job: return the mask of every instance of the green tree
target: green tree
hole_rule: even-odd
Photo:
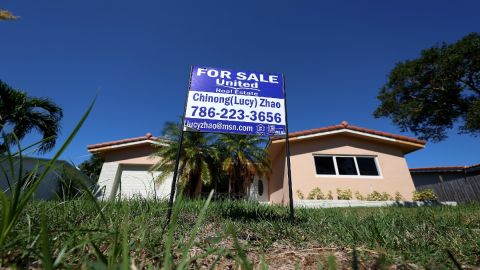
[[[254,176],[264,177],[271,171],[271,165],[268,153],[265,147],[268,142],[266,139],[258,136],[240,135],[234,134],[222,134],[219,138],[219,145],[220,153],[222,153],[222,168],[229,180],[229,193],[240,194],[244,195],[252,182]]]
[[[389,73],[388,82],[381,88],[378,98],[381,103],[374,113],[375,118],[387,117],[404,131],[410,130],[420,138],[435,141],[441,141],[447,137],[446,132],[458,122],[460,133],[467,133],[473,135],[480,135],[480,34],[473,33],[452,44],[443,44],[421,51],[421,55],[416,59],[397,63],[394,69]]]
[[[92,180],[93,183],[97,183],[104,161],[104,160],[101,156],[93,154],[94,155],[91,155],[89,159],[82,162],[79,166],[80,171]]]
[[[25,92],[16,90],[0,80],[0,132],[4,133],[6,141],[0,142],[0,153],[5,151],[6,144],[15,142],[14,135],[20,140],[33,130],[38,131],[43,137],[43,141],[39,147],[39,152],[44,153],[53,148],[56,142],[60,129],[60,121],[63,116],[63,112],[60,107],[48,99],[44,98],[29,97]]]
[[[178,186],[187,196],[194,196],[200,193],[203,185],[211,185],[215,177],[216,170],[215,165],[218,161],[218,152],[215,146],[215,136],[209,134],[196,132],[185,132],[180,157],[178,176]],[[165,145],[160,145],[154,156],[159,157],[159,162],[152,166],[151,170],[160,172],[157,181],[161,182],[171,175],[174,170],[178,145],[178,141],[182,127],[177,123],[171,122],[167,122],[164,127],[163,132],[163,136],[168,139]]]

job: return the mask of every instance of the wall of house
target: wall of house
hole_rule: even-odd
[[[415,189],[407,164],[402,151],[393,145],[347,135],[335,135],[294,141],[290,142],[293,190],[294,201],[299,199],[295,191],[299,190],[306,196],[314,187],[319,187],[325,195],[330,189],[336,197],[336,188],[352,190],[353,195],[357,190],[364,196],[374,191],[387,192],[393,196],[398,190],[406,200],[410,200]],[[314,160],[314,154],[329,155],[364,155],[377,157],[381,177],[377,177],[323,176],[316,175]],[[277,156],[272,158],[272,174],[269,182],[270,198],[270,203],[288,203],[288,189],[284,150],[279,150]]]
[[[130,164],[153,165],[158,161],[158,157],[150,157],[155,152],[155,148],[149,144],[139,145],[129,147],[113,149],[100,153],[105,158],[105,162],[116,162],[120,164]]]
[[[60,191],[60,187],[59,182],[63,168],[63,166],[67,166],[76,172],[76,169],[64,161],[57,161],[54,166],[38,186],[33,195],[33,199],[47,200],[56,198]],[[28,175],[31,171],[36,170],[36,175],[40,175],[44,172],[46,165],[51,160],[39,158],[24,157],[22,161],[23,176]],[[14,164],[13,177],[7,160],[1,161],[0,167],[7,173],[9,182],[13,186],[19,178],[19,159],[15,157]],[[10,188],[7,182],[6,176],[2,172],[0,175],[0,186],[1,190],[8,193],[10,192]]]
[[[149,172],[150,166],[158,162],[159,158],[150,156],[155,152],[155,148],[151,145],[135,145],[135,146],[113,149],[100,153],[105,159],[99,178],[98,184],[101,191],[99,195],[101,199],[128,198],[136,197],[165,199],[169,197],[173,174],[161,183],[155,183],[154,180],[158,174],[157,172]]]

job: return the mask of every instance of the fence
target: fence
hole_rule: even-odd
[[[475,176],[468,176],[464,178],[456,180],[452,180],[434,184],[427,185],[423,185],[417,189],[419,190],[428,189],[432,189],[438,197],[440,201],[454,201],[459,203],[464,202],[471,202],[475,201],[480,202],[480,174]]]

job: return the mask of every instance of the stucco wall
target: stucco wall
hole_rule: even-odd
[[[105,158],[105,162],[116,162],[120,164],[133,164],[150,165],[155,164],[158,160],[158,158],[149,156],[156,150],[153,146],[148,144],[149,145],[140,145],[133,147],[124,148],[112,149],[101,154]]]
[[[41,182],[34,193],[32,198],[44,200],[53,199],[57,198],[57,193],[60,193],[59,184],[59,179],[65,166],[74,172],[78,171],[68,163],[64,161],[59,160]],[[37,176],[41,175],[44,171],[47,164],[51,160],[40,158],[23,157],[22,165],[23,169],[22,176],[27,176],[30,172],[35,170]],[[14,162],[13,179],[12,177],[12,173],[9,168],[9,164],[7,160],[5,160],[0,163],[0,167],[5,171],[12,186],[16,183],[19,178],[18,172],[19,170],[20,162],[18,158],[14,158]],[[5,192],[10,193],[10,188],[7,182],[6,176],[2,172],[0,175],[0,189]],[[78,172],[79,177],[82,175]]]
[[[298,189],[306,196],[314,187],[319,187],[325,195],[330,189],[336,197],[336,188],[351,190],[353,194],[358,190],[363,196],[374,191],[387,192],[393,196],[398,190],[406,200],[410,200],[415,189],[407,164],[402,151],[393,145],[346,135],[336,135],[304,140],[294,141],[290,143],[293,188],[293,193],[294,200],[298,200],[296,193]],[[354,178],[347,176],[316,176],[313,154],[334,155],[359,155],[376,156],[378,161],[382,177],[378,178],[370,177]],[[275,203],[288,203],[288,187],[286,174],[285,155],[284,146],[272,159],[272,174],[269,182],[270,202]]]
[[[98,184],[102,192],[98,193],[101,199],[114,199],[121,193],[125,199],[137,194],[142,197],[168,198],[170,191],[173,175],[167,178],[163,183],[154,185],[151,179],[158,173],[149,174],[148,171],[151,165],[155,164],[160,158],[150,156],[156,151],[154,146],[148,144],[119,148],[115,148],[101,153],[101,156],[105,158],[105,162],[100,173]]]

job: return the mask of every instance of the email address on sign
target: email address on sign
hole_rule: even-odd
[[[252,126],[241,125],[225,124],[221,122],[214,123],[206,122],[207,121],[201,122],[191,122],[187,120],[186,125],[187,127],[199,130],[204,129],[222,130],[237,131],[243,131],[250,132],[254,131]]]

